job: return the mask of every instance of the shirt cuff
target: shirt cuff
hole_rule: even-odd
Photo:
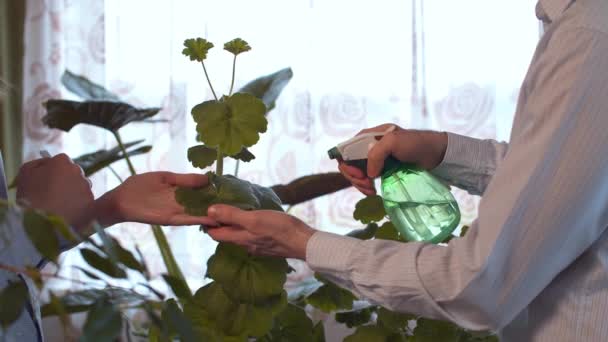
[[[448,133],[448,142],[446,152],[444,158],[440,164],[430,172],[437,176],[449,180],[453,178],[454,171],[457,171],[464,167],[474,170],[478,168],[478,164],[481,159],[482,151],[480,141],[477,139],[453,133]]]
[[[350,237],[335,234],[321,231],[316,231],[308,241],[306,251],[306,261],[313,270],[323,273],[340,273],[347,272],[350,257],[353,250],[358,247],[362,240]]]

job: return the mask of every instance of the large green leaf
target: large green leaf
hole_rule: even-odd
[[[212,100],[201,103],[192,108],[192,114],[194,119],[197,124],[196,128],[202,141],[207,145],[211,147],[219,146],[222,153],[229,155],[234,155],[240,152],[245,147],[249,147],[258,142],[260,133],[266,132],[267,126],[267,121],[265,117],[266,108],[263,102],[254,96],[242,93],[236,93],[229,97],[223,97],[220,101]]]
[[[381,226],[380,226],[375,235],[375,239],[380,239],[398,241],[405,241],[403,237],[402,238],[394,225],[394,224],[389,221],[390,222],[386,222]]]
[[[160,108],[150,108],[138,109],[126,103],[119,102],[99,101],[78,102],[74,101],[50,99],[45,104],[48,113],[42,118],[43,123],[52,128],[56,128],[68,132],[75,126],[79,124],[88,124],[103,128],[115,132],[130,122],[144,121],[156,115],[160,110]]]
[[[61,79],[62,84],[70,91],[87,101],[104,101],[121,102],[120,98],[103,87],[80,75],[77,75],[66,69]]]
[[[86,178],[117,161],[124,159],[125,156],[120,147],[117,146],[109,150],[101,149],[97,151],[80,156],[74,159],[74,162],[80,166],[84,170]],[[145,145],[132,150],[127,150],[127,156],[131,157],[147,153],[152,149],[151,145]],[[143,140],[136,141],[124,144],[126,150],[144,141]]]
[[[280,258],[249,255],[244,248],[232,244],[224,243],[220,243],[217,248],[215,254],[209,259],[207,275],[223,286],[225,293],[229,295],[233,300],[242,302],[255,303],[262,302],[271,297],[275,297],[283,292],[283,286],[286,280],[286,274],[288,270],[288,265],[285,259]]]
[[[277,99],[284,88],[289,82],[293,76],[293,72],[291,68],[284,68],[274,73],[260,77],[248,83],[238,91],[242,93],[248,93],[262,100],[266,106],[268,112],[274,109]]]
[[[408,325],[408,321],[416,319],[416,316],[410,314],[393,312],[384,308],[379,308],[377,312],[377,323],[389,329],[396,331],[405,329]]]
[[[353,335],[347,336],[344,340],[344,342],[391,342],[406,341],[404,337],[389,330],[383,327],[373,325],[359,326]],[[443,341],[438,339],[437,341]]]
[[[191,39],[185,39],[184,44],[185,48],[183,49],[182,54],[190,58],[190,60],[195,61],[203,62],[204,59],[206,59],[208,51],[215,46],[210,42],[203,38],[193,38]]]
[[[191,321],[187,319],[183,312],[179,307],[174,299],[170,299],[165,302],[165,305],[162,314],[163,321],[165,321],[169,326],[171,331],[177,334],[181,341],[186,342],[193,342],[198,340],[194,331]]]
[[[25,308],[28,297],[28,292],[26,284],[21,280],[9,283],[0,293],[0,304],[0,324],[3,328],[8,326],[17,320]]]
[[[83,329],[83,334],[80,338],[81,342],[90,341],[112,341],[116,339],[121,332],[122,326],[122,317],[120,311],[110,302],[106,300],[101,300],[96,303],[88,314]]]
[[[369,307],[354,311],[344,312],[339,312],[335,314],[335,318],[337,322],[345,324],[347,327],[351,328],[363,325],[367,323],[371,320],[373,312],[375,311],[375,307]]]
[[[258,342],[310,342],[314,340],[314,330],[312,322],[304,310],[290,303],[275,319],[274,325],[270,332],[265,336],[258,340]]]
[[[413,337],[411,340],[415,342],[433,342],[438,341],[451,342],[455,342],[459,341],[462,334],[463,334],[463,330],[457,326],[449,322],[427,319],[421,318],[417,320],[416,327],[413,332]]]
[[[220,203],[235,206],[245,210],[257,210],[261,209],[282,211],[281,202],[271,189],[256,185],[229,175],[223,176],[218,176],[208,172],[209,181],[209,185],[205,187],[197,189],[187,188],[178,188],[176,191],[176,201],[186,208],[186,212],[192,215],[204,216],[207,215],[207,210],[211,205]]]
[[[265,335],[272,328],[273,317],[284,309],[287,304],[285,291],[275,297],[270,298],[262,303],[255,304],[247,303],[240,303],[232,300],[224,291],[222,286],[215,281],[198,290],[191,301],[187,302],[184,307],[184,313],[193,323],[194,329],[200,334],[208,333],[209,330],[221,331],[224,335],[238,339],[242,339],[247,336],[259,337]]]
[[[203,169],[212,165],[217,159],[217,149],[213,148],[203,145],[196,145],[188,149],[187,155],[188,159],[194,167],[198,168]]]
[[[33,210],[28,210],[24,213],[23,220],[23,225],[29,239],[42,256],[56,263],[57,258],[60,253],[59,240],[55,232],[54,224],[45,216]]]
[[[112,262],[110,258],[103,256],[92,250],[87,248],[80,249],[80,251],[83,258],[89,265],[98,270],[113,278],[126,278],[126,272],[116,264]]]
[[[383,204],[382,198],[377,195],[372,196],[368,196],[359,201],[356,206],[353,216],[355,219],[360,221],[366,224],[373,222],[377,222],[382,220],[386,215],[386,213]]]
[[[353,306],[353,301],[357,299],[352,293],[347,290],[343,289],[332,283],[327,282],[316,291],[308,297],[307,297],[305,302],[323,311],[328,313],[332,311],[345,310],[351,310]]]

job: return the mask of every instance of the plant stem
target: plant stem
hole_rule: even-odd
[[[234,175],[236,177],[238,177],[239,168],[240,162],[240,160],[236,160],[236,163]]]
[[[125,181],[120,177],[120,176],[114,169],[111,165],[108,165],[108,167],[110,170],[119,181],[121,183]]]
[[[232,79],[229,94],[230,97],[232,94],[235,78],[235,73],[236,59],[237,55],[234,55],[232,71]]]
[[[152,230],[156,241],[161,253],[164,262],[167,269],[168,274],[181,280],[186,283],[185,279],[177,263],[163,231],[160,225],[151,225]],[[130,171],[132,176],[136,175],[136,172],[133,166],[127,153],[123,143],[118,132],[114,132],[117,141],[122,151],[129,166]]]
[[[224,157],[218,145],[217,152],[216,173],[219,176],[223,175],[223,161]]]
[[[137,174],[133,165],[130,160],[125,147],[123,143],[120,135],[118,131],[113,131],[114,135],[121,150],[128,165],[131,175],[135,175]]]
[[[205,66],[204,62],[205,61],[201,62],[204,70],[205,75],[211,90],[216,101],[218,101],[218,98],[216,94],[212,85],[209,77]]]

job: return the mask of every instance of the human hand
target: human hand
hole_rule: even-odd
[[[418,130],[408,130],[392,124],[385,124],[375,127],[363,130],[356,135],[365,133],[374,132],[382,133],[392,126],[395,126],[394,130],[379,138],[379,141],[368,151],[367,174],[355,167],[348,165],[342,161],[339,164],[339,169],[346,179],[350,181],[358,190],[367,195],[372,195],[376,193],[373,180],[380,175],[383,168],[385,159],[391,156],[403,162],[411,163],[428,170],[435,168],[440,164],[444,157],[447,147],[447,134],[443,132],[439,132]]]
[[[310,238],[316,231],[300,220],[290,215],[281,212],[264,210],[256,211],[246,211],[227,205],[213,205],[208,210],[209,217],[219,223],[219,227],[211,227],[206,232],[216,241],[233,243],[244,247],[253,255],[275,256],[289,258],[295,258],[305,260],[306,254],[306,246]]]
[[[122,222],[136,222],[163,225],[215,225],[216,222],[206,217],[199,217],[186,214],[184,208],[175,201],[175,191],[177,187],[202,187],[208,185],[208,177],[200,174],[180,174],[168,172],[150,172],[132,176],[119,186],[105,194],[96,201],[95,207],[97,219],[102,226],[108,226]]]
[[[87,224],[89,216],[89,210],[94,200],[90,181],[85,177],[82,169],[65,154],[60,154],[54,157],[37,159],[24,164],[20,169],[16,179],[17,191],[16,197],[19,203],[26,206],[46,211],[63,217],[68,223],[77,228]]]

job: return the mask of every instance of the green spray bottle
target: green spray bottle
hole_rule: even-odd
[[[393,157],[388,157],[385,161],[381,176],[381,194],[385,209],[391,221],[403,237],[410,241],[417,241],[435,243],[439,243],[451,235],[458,225],[461,217],[458,205],[449,188],[428,172],[411,164],[401,162]],[[362,134],[340,144],[328,151],[329,157],[333,159],[341,160],[350,165],[357,167],[366,173],[367,169],[367,154],[377,141],[377,138],[393,130],[394,126],[388,130],[380,133],[374,132]]]

